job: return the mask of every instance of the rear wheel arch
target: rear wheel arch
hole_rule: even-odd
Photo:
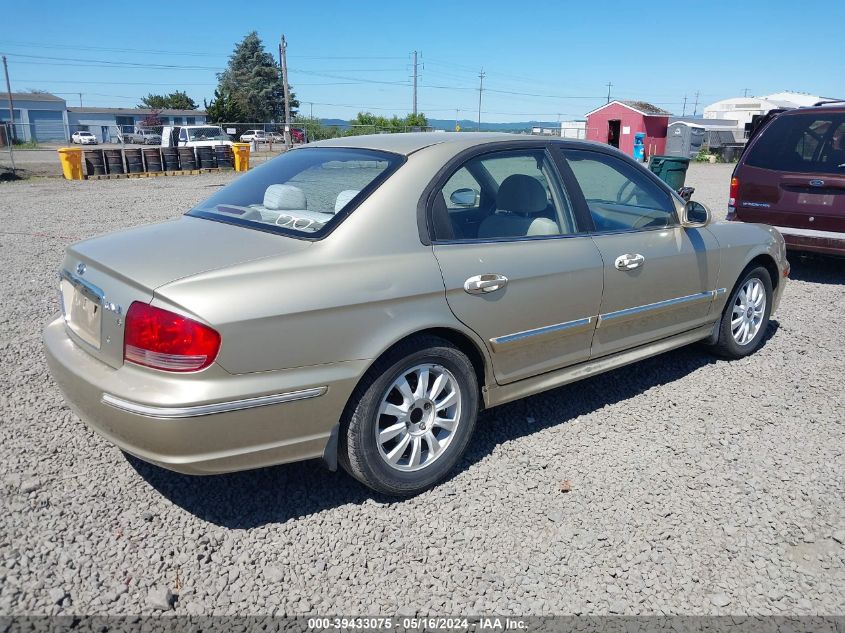
[[[468,357],[474,368],[478,385],[480,390],[493,381],[492,372],[485,353],[477,342],[464,332],[450,327],[433,327],[414,332],[406,335],[392,343],[377,356],[372,361],[366,371],[359,380],[359,385],[383,357],[392,353],[397,347],[404,346],[407,342],[416,338],[435,337],[440,338],[451,344]],[[348,408],[352,399],[351,395],[345,407]],[[478,401],[483,402],[483,398]]]

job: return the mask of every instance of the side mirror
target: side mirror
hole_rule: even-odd
[[[705,204],[690,200],[685,205],[683,211],[682,225],[685,227],[703,227],[710,223],[712,217],[710,209]]]
[[[450,196],[450,202],[456,206],[467,207],[472,207],[477,206],[480,198],[480,193],[474,189],[466,188],[462,188],[454,191]]]

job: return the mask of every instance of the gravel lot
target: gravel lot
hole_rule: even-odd
[[[39,332],[56,309],[56,272],[67,243],[115,229],[175,217],[233,175],[94,182],[34,181],[0,184],[0,257],[5,269],[0,281],[0,614],[152,613],[174,602],[176,613],[257,614],[404,614],[511,613],[844,614],[845,605],[845,434],[843,426],[845,267],[841,261],[793,259],[793,276],[766,345],[753,357],[733,362],[717,361],[698,348],[688,348],[484,413],[464,463],[449,481],[427,493],[401,503],[375,496],[341,472],[331,473],[312,462],[210,478],[184,477],[129,459],[90,431],[69,410],[46,372]],[[731,166],[693,165],[687,181],[718,215],[723,213]],[[561,481],[571,481],[571,492],[561,492]]]

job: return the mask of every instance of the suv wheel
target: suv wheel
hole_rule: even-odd
[[[428,336],[414,338],[400,345],[375,364],[354,393],[341,431],[339,461],[351,475],[374,490],[387,494],[407,496],[421,492],[438,482],[450,472],[464,452],[473,432],[478,412],[478,384],[472,363],[462,352],[443,339]]]

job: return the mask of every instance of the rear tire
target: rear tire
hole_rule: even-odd
[[[447,341],[433,336],[418,336],[403,342],[374,364],[354,392],[341,425],[339,453],[339,462],[348,473],[375,491],[396,496],[410,496],[425,490],[441,480],[452,470],[465,451],[473,432],[478,412],[478,384],[474,368],[467,356]]]
[[[719,326],[719,334],[716,344],[711,348],[713,352],[725,358],[738,359],[755,352],[761,345],[767,330],[772,307],[773,294],[771,276],[765,267],[757,266],[745,272],[734,287],[723,312]]]

